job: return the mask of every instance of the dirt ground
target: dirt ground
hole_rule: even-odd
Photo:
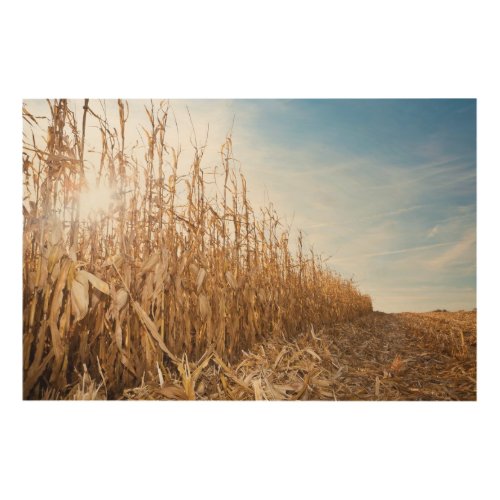
[[[347,369],[336,391],[338,399],[385,400],[476,400],[476,313],[438,313],[423,314],[408,313],[402,314],[392,314],[374,313],[357,321],[350,327],[346,325],[339,328],[338,334],[332,344],[340,349],[339,360]]]
[[[388,314],[375,312],[348,323],[339,324],[332,328],[315,331],[313,327],[293,340],[288,339],[281,332],[249,352],[243,352],[241,361],[233,366],[226,365],[214,352],[208,352],[196,363],[188,363],[186,359],[178,368],[165,366],[158,375],[158,384],[150,382],[124,392],[123,399],[191,399],[216,400],[476,400],[476,311],[413,313]]]

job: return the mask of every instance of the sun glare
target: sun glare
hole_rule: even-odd
[[[102,185],[98,186],[97,185],[89,187],[87,190],[81,192],[80,197],[80,216],[83,218],[92,218],[101,215],[108,214],[112,206],[114,191],[108,186]]]

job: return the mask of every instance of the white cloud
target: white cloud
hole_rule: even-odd
[[[434,269],[442,269],[450,266],[456,263],[469,262],[475,259],[475,252],[476,234],[475,229],[468,229],[460,240],[455,243],[452,248],[447,250],[435,258],[429,261],[429,266]]]
[[[438,234],[439,230],[439,225],[435,225],[432,229],[428,231],[427,236],[428,239],[432,238]]]
[[[413,252],[418,252],[424,250],[432,249],[438,247],[447,246],[455,244],[455,242],[450,243],[439,243],[430,245],[413,247],[395,250],[384,251],[375,253],[361,254],[356,256],[352,256],[347,259],[350,259],[366,257],[375,257],[391,255],[401,254]]]

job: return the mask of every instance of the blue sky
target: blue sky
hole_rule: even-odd
[[[329,265],[346,277],[354,277],[361,289],[372,296],[375,308],[386,312],[431,310],[436,308],[469,309],[476,306],[476,101],[471,99],[414,99],[262,100],[173,100],[171,105],[179,124],[180,142],[184,145],[183,161],[190,161],[192,130],[186,110],[188,105],[199,141],[203,141],[209,124],[208,146],[205,156],[205,167],[217,163],[220,147],[234,120],[233,137],[234,155],[241,163],[253,205],[257,207],[271,200],[284,221],[292,225],[294,236],[299,228],[305,232],[307,242],[319,253],[330,256]],[[144,101],[131,100],[128,126],[132,137],[144,120]],[[47,113],[44,101],[27,101],[30,109],[37,114]],[[88,130],[87,144],[99,143],[95,131]],[[111,121],[115,115],[116,104],[110,101],[106,104]],[[178,139],[172,123],[169,139],[174,146]],[[90,104],[99,110],[99,104],[94,100]],[[82,107],[74,100],[75,109]]]
[[[331,256],[330,264],[344,275],[354,276],[361,288],[372,295],[376,309],[388,311],[473,308],[476,304],[476,100],[405,100],[277,100],[238,101],[233,105],[236,116],[235,134],[235,155],[240,159],[252,185],[260,191],[264,186],[281,213],[305,231],[308,241],[318,251]]]

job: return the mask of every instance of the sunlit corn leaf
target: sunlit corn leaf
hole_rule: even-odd
[[[254,391],[255,396],[255,400],[264,400],[265,398],[260,379],[254,379],[253,381],[252,379],[252,384]]]
[[[204,268],[200,268],[197,274],[196,285],[196,289],[197,293],[200,293],[206,274],[206,270]]]
[[[116,305],[119,312],[126,304],[128,300],[128,293],[124,288],[120,288],[122,289],[119,289],[116,295]]]
[[[202,320],[206,320],[210,313],[210,307],[208,299],[205,294],[200,294],[198,298],[200,316]]]
[[[156,326],[144,309],[140,305],[137,301],[132,301],[132,305],[136,313],[148,332],[158,344],[161,349],[167,354],[175,361],[178,361],[178,359],[166,346],[163,340],[159,334]]]
[[[238,285],[234,277],[230,271],[226,271],[225,275],[228,283],[233,290],[236,290],[238,287]]]
[[[120,267],[124,260],[122,255],[116,254],[118,255],[111,256],[106,259],[103,263],[103,267],[108,267],[113,265],[117,267]]]
[[[107,295],[111,294],[110,293],[109,285],[101,279],[94,275],[84,270],[80,270],[76,275],[75,279],[81,283],[85,283],[85,280],[91,283],[94,288]]]
[[[74,278],[71,288],[71,298],[72,312],[75,317],[75,321],[79,321],[85,317],[88,311],[89,301],[88,285],[83,284],[75,279]]]
[[[63,249],[60,245],[56,244],[52,246],[49,252],[48,257],[48,261],[47,268],[49,273],[51,273],[54,267],[59,261],[63,255],[64,254],[64,250]]]
[[[180,400],[187,400],[188,396],[183,388],[175,385],[167,385],[169,386],[164,386],[156,389],[156,393],[163,397],[167,399]]]
[[[154,253],[150,255],[146,261],[143,264],[141,268],[141,272],[145,273],[146,272],[153,270],[156,265],[159,261],[160,260],[160,256],[159,252],[154,252]]]

